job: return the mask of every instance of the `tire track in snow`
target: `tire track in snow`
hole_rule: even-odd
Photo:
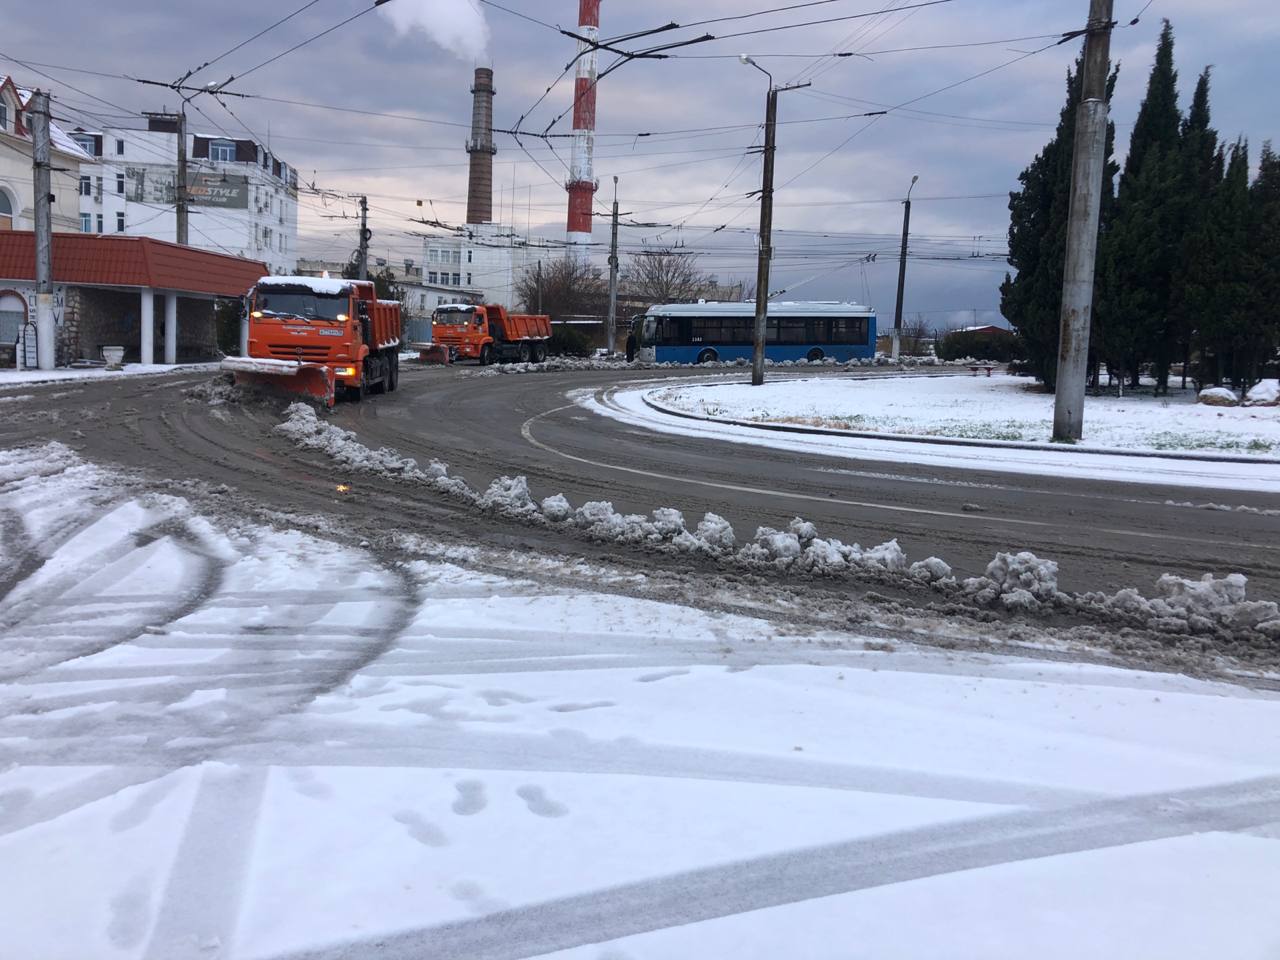
[[[1280,818],[1280,776],[1172,793],[1125,797],[1051,811],[1028,811],[898,832],[685,872],[489,914],[483,917],[273,956],[268,960],[357,960],[376,955],[381,960],[521,960],[575,947],[607,943],[625,937],[830,896],[963,871],[1215,831],[1233,831],[1261,826]]]

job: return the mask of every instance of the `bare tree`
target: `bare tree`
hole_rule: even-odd
[[[650,304],[678,303],[694,301],[716,287],[716,279],[700,270],[698,255],[673,248],[657,248],[632,254],[621,275],[621,285],[630,299]]]
[[[928,354],[931,344],[931,333],[924,315],[919,313],[904,321],[900,337],[900,354],[907,356],[924,356]]]
[[[516,281],[515,294],[526,310],[540,310],[554,319],[566,316],[602,316],[607,312],[608,286],[599,269],[584,260],[571,256],[543,262],[538,266],[528,268]]]

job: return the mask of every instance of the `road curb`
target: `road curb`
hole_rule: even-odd
[[[1212,463],[1280,465],[1280,458],[1256,458],[1226,455],[1203,455],[1179,452],[1120,450],[1083,446],[993,440],[989,441],[969,439],[893,434],[782,424],[772,424],[700,415],[668,407],[651,399],[648,392],[640,397],[645,405],[656,412],[679,418],[709,423],[742,427],[769,432],[878,440],[905,443],[985,449],[1001,449],[1046,452],[1053,454],[1070,454],[1075,453],[1102,456],[1117,456],[1138,459],[1157,459]]]

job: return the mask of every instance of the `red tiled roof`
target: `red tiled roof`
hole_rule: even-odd
[[[53,280],[57,283],[99,286],[148,287],[153,289],[231,297],[242,296],[260,278],[270,272],[264,263],[143,237],[107,236],[72,233],[54,233],[53,238]],[[35,277],[35,239],[32,231],[0,231],[0,279],[33,281]]]

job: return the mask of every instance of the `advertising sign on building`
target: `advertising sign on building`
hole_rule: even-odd
[[[191,205],[197,206],[247,210],[249,205],[249,184],[247,176],[238,174],[224,174],[216,172],[188,172],[188,195]],[[172,168],[149,169],[144,167],[129,167],[126,172],[132,187],[131,198],[135,201],[153,205],[170,205],[175,202],[174,187],[174,174]]]
[[[241,175],[227,175],[219,173],[188,173],[188,195],[192,205],[233,209],[247,209],[249,204],[249,194],[248,177]]]

